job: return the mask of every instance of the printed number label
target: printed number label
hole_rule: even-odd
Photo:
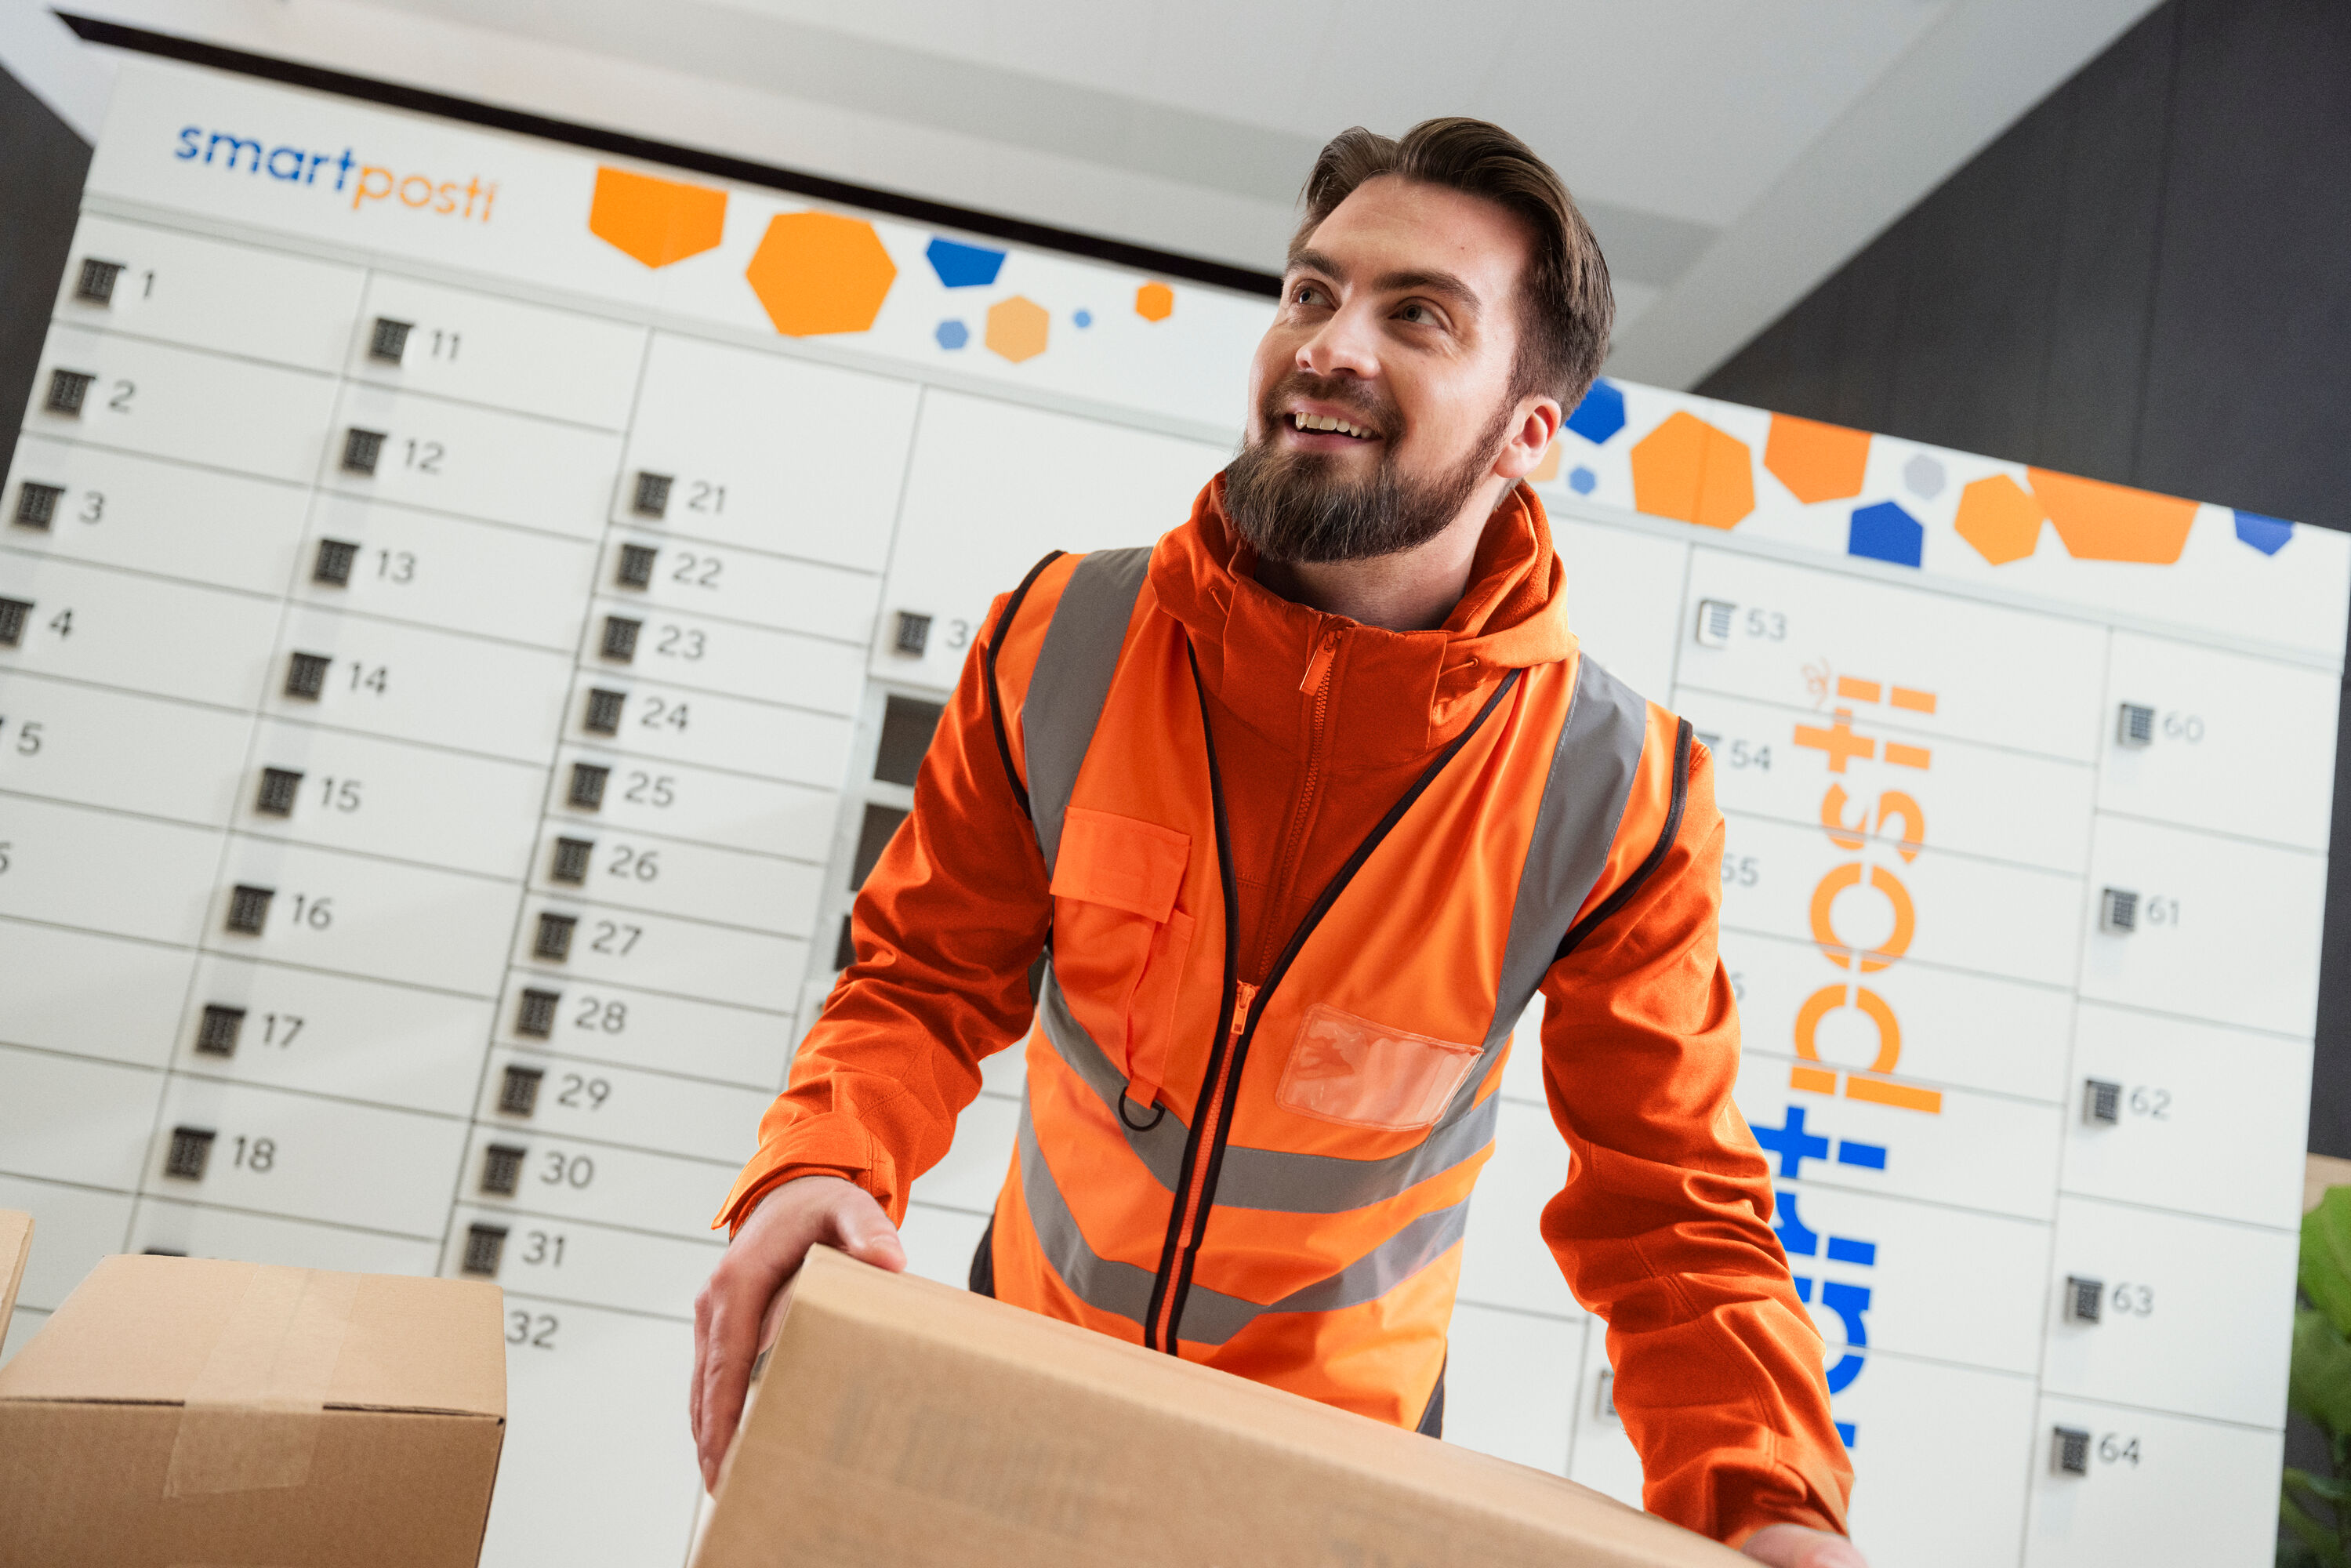
[[[596,934],[591,946],[595,952],[608,956],[627,956],[643,935],[643,928],[626,923],[604,920],[597,922]]]
[[[1758,608],[1748,610],[1744,622],[1745,633],[1749,638],[1778,642],[1786,640],[1788,632],[1787,616],[1782,612]]]
[[[567,1186],[575,1189],[585,1189],[593,1182],[594,1166],[591,1158],[584,1155],[568,1155],[559,1151],[549,1151],[539,1178],[542,1185]]]
[[[1756,856],[1726,856],[1722,862],[1721,878],[1724,884],[1741,887],[1752,887],[1758,884],[1760,878],[1760,866]]]
[[[16,754],[27,757],[37,755],[42,751],[45,742],[45,727],[43,721],[26,721],[20,724],[14,746]]]
[[[677,560],[670,575],[673,581],[680,584],[712,590],[718,588],[725,563],[721,558],[681,550],[676,552]]]
[[[294,925],[318,931],[330,930],[334,920],[332,896],[318,896],[297,893],[294,899],[292,920]]]
[[[967,620],[950,620],[949,632],[944,646],[952,651],[961,651],[968,645],[972,625]]]
[[[128,380],[119,380],[114,382],[107,405],[110,411],[126,413],[131,412],[137,390],[134,383]]]
[[[526,1245],[520,1255],[520,1261],[528,1266],[561,1268],[567,1239],[565,1234],[534,1230],[527,1234]]]
[[[613,1034],[623,1032],[627,1026],[627,1005],[618,999],[603,999],[592,995],[582,995],[573,1025],[578,1030]]]
[[[417,559],[413,552],[388,549],[377,549],[377,579],[397,585],[407,585],[414,580]]]
[[[14,847],[11,841],[0,841],[0,875],[5,875],[12,866]]]
[[[664,728],[684,732],[689,728],[690,706],[686,702],[650,695],[645,700],[639,720],[641,727],[660,729]]]
[[[557,1103],[565,1107],[600,1110],[611,1091],[609,1082],[601,1078],[591,1078],[575,1073],[565,1073],[563,1077],[563,1085]]]
[[[2152,1286],[2124,1281],[2116,1283],[2110,1288],[2109,1300],[2113,1310],[2120,1315],[2151,1316],[2153,1309]]]
[[[698,661],[704,657],[706,650],[705,636],[702,631],[664,624],[661,629],[656,644],[656,651],[660,655],[689,661]]]
[[[302,1030],[307,1021],[303,1016],[272,1012],[266,1016],[263,1039],[265,1043],[283,1049],[290,1046]]]
[[[640,850],[627,844],[615,844],[613,856],[608,868],[609,874],[619,879],[647,883],[656,881],[660,875],[659,851],[653,849]]]
[[[238,1136],[234,1140],[234,1164],[235,1167],[265,1175],[273,1170],[277,1146],[274,1139],[265,1136],[253,1137]]]
[[[2154,1120],[2168,1120],[2172,1095],[2168,1090],[2149,1086],[2134,1086],[2128,1098],[2128,1108],[2133,1114]]]
[[[692,511],[715,515],[724,512],[726,496],[726,486],[704,480],[695,480],[690,484],[687,508]]]
[[[1762,771],[1771,770],[1771,747],[1769,744],[1754,745],[1743,739],[1733,739],[1715,753],[1717,758],[1734,769],[1754,768]]]
[[[106,497],[103,492],[92,491],[85,492],[81,507],[77,515],[79,521],[85,524],[97,524],[103,519],[106,505]]]
[[[2177,926],[2181,924],[2181,907],[2179,899],[2161,895],[2150,895],[2146,902],[2147,920],[2149,925]]]
[[[646,804],[664,810],[674,804],[675,799],[674,777],[668,776],[653,776],[642,772],[632,772],[624,799],[631,803]]]
[[[514,1311],[507,1314],[507,1340],[508,1343],[540,1348],[556,1348],[556,1336],[559,1330],[559,1320],[553,1314],[534,1314],[526,1311]]]
[[[2097,1450],[2099,1459],[2105,1464],[2125,1463],[2137,1467],[2140,1458],[2140,1439],[2135,1435],[2126,1436],[2116,1432],[2101,1435]]]
[[[361,661],[351,661],[349,685],[353,692],[367,691],[381,697],[388,693],[388,667],[383,665],[370,665]]]
[[[2161,731],[2166,738],[2179,740],[2188,744],[2199,744],[2204,737],[2205,724],[2199,716],[2168,710],[2161,718]]]
[[[442,473],[442,465],[445,455],[445,447],[441,442],[409,439],[404,441],[403,466],[421,474],[437,476]]]
[[[328,777],[321,779],[321,804],[328,809],[343,813],[350,813],[361,808],[363,783],[358,780]]]

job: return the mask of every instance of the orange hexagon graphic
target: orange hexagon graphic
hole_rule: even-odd
[[[1777,413],[1772,415],[1763,464],[1801,502],[1811,503],[1853,497],[1861,492],[1871,438],[1868,433]]]
[[[1559,443],[1554,439],[1535,468],[1525,476],[1528,483],[1538,484],[1548,483],[1557,478],[1561,465],[1562,456]]]
[[[1172,289],[1163,283],[1152,282],[1139,287],[1135,298],[1136,314],[1155,322],[1165,319],[1172,314],[1174,298]]]
[[[2031,556],[2036,549],[2041,526],[2046,515],[2041,503],[2006,475],[1972,481],[1962,489],[1954,528],[1991,564],[1999,565]]]
[[[870,222],[824,212],[808,211],[778,215],[770,223],[745,274],[778,334],[797,337],[870,329],[895,278],[896,269]]]
[[[2029,483],[2070,555],[2076,559],[2169,564],[2179,559],[2199,506],[2195,502],[2032,467],[2027,471]]]
[[[993,305],[987,313],[984,342],[988,349],[1009,361],[1019,363],[1041,353],[1047,346],[1050,322],[1049,313],[1040,306],[1023,297],[1014,296]]]
[[[1631,457],[1636,508],[1642,512],[1729,530],[1754,509],[1752,455],[1747,444],[1686,411],[1677,411],[1632,448]]]
[[[611,166],[598,167],[589,223],[591,233],[649,267],[659,267],[716,247],[721,241],[727,199],[726,191],[641,174]]]

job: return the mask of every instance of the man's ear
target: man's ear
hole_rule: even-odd
[[[1564,418],[1559,401],[1546,394],[1527,394],[1516,405],[1510,440],[1496,461],[1492,473],[1512,482],[1521,478],[1538,467],[1558,434]]]

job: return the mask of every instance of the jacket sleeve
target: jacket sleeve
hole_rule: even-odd
[[[1542,1044],[1548,1103],[1573,1154],[1567,1185],[1546,1207],[1541,1228],[1578,1300],[1607,1322],[1615,1406],[1644,1463],[1646,1508],[1733,1546],[1771,1522],[1843,1531],[1852,1471],[1830,1416],[1821,1340],[1795,1297],[1783,1252],[1770,1225],[1774,1203],[1769,1166],[1730,1096],[1738,1069],[1738,1016],[1716,946],[1724,824],[1713,800],[1710,757],[1693,745],[1684,813],[1669,852],[1631,897],[1546,974]]]
[[[1050,915],[1043,862],[1023,807],[1014,793],[989,709],[985,649],[1007,604],[999,595],[970,653],[916,777],[914,804],[854,900],[852,919],[855,962],[843,972],[795,1056],[786,1088],[761,1119],[758,1145],[713,1225],[737,1228],[764,1192],[799,1175],[842,1176],[875,1197],[895,1224],[903,1220],[911,1184],[947,1153],[958,1114],[979,1092],[981,1060],[1022,1038],[1034,1013],[1027,973],[1042,948]],[[1005,719],[1017,736],[1018,709],[1008,706]]]

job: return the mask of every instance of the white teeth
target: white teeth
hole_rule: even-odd
[[[1301,431],[1335,432],[1357,438],[1369,439],[1370,433],[1333,416],[1311,414],[1301,412],[1292,413],[1293,426]]]

